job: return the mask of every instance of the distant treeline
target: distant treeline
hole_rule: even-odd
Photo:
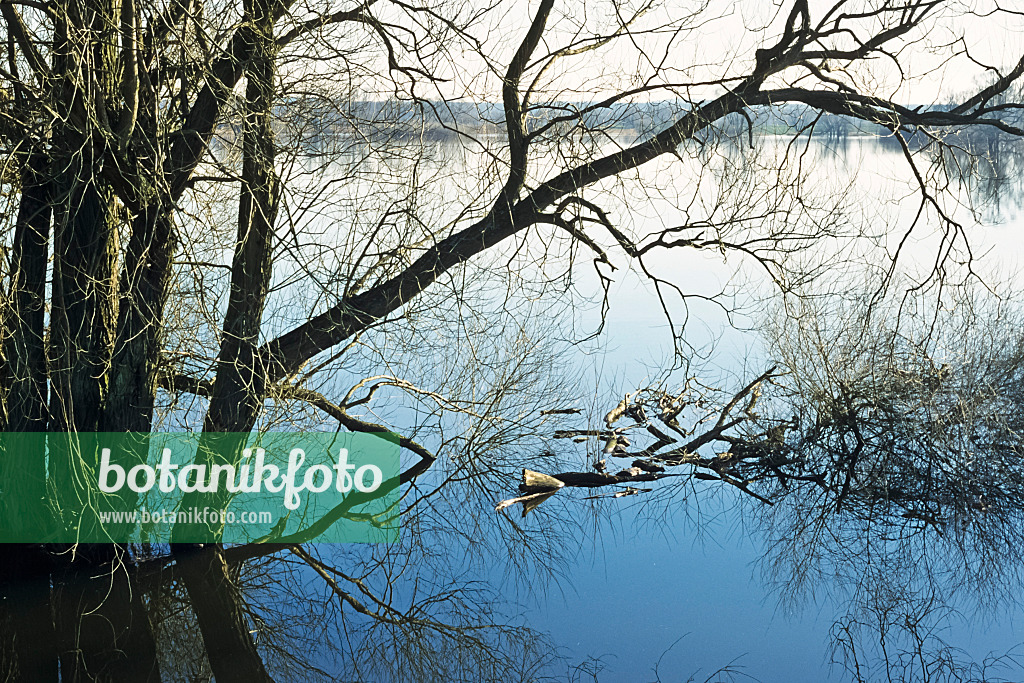
[[[474,103],[465,101],[331,100],[320,98],[295,98],[278,108],[281,132],[312,151],[335,139],[356,137],[377,141],[454,141],[461,135],[504,135],[504,110],[499,103]],[[583,102],[553,102],[533,107],[528,114],[527,125],[532,132],[544,129],[551,135],[580,134],[598,132],[644,138],[664,128],[697,104],[677,100],[652,102],[621,102],[602,107]],[[823,113],[797,103],[755,108],[747,112],[747,116],[732,113],[704,132],[704,140],[715,138],[738,139],[754,136],[789,134],[800,131],[825,139],[840,140],[856,136],[871,136],[898,144],[889,128],[839,115]],[[998,144],[1001,136],[995,127],[974,127],[961,138],[973,146]],[[924,143],[928,137],[919,131],[903,130],[899,134],[914,147]],[[1007,115],[1005,120],[1016,125],[1024,125],[1024,114]],[[232,137],[238,124],[232,124],[227,134]],[[961,135],[947,129],[943,135]]]

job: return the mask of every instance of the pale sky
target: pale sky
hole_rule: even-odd
[[[562,58],[542,78],[545,99],[581,101],[601,97],[622,89],[650,82],[656,68],[661,75],[657,81],[692,85],[688,92],[695,100],[708,96],[715,90],[698,84],[748,72],[755,49],[772,44],[768,37],[778,36],[792,3],[767,3],[762,0],[713,1],[694,14],[694,2],[666,0],[637,20],[630,35],[623,35],[600,49]],[[1007,67],[1016,63],[1024,52],[1024,14],[993,13],[993,1],[974,3],[976,16],[964,16],[964,2],[951,2],[926,22],[930,31],[911,33],[897,46],[904,79],[891,60],[879,58],[858,65],[847,74],[861,89],[905,102],[928,103],[968,88],[985,74],[983,67],[962,56],[943,66],[952,46],[965,44],[973,58],[982,64]],[[540,0],[514,0],[495,5],[470,32],[483,43],[484,55],[474,54],[468,44],[449,43],[449,56],[437,65],[449,81],[439,86],[444,95],[500,102],[499,75],[522,39]],[[549,53],[607,30],[616,24],[613,2],[557,1],[543,42],[534,55],[538,64]],[[811,24],[820,20],[835,2],[810,0]],[[861,38],[878,26],[877,18],[857,20]],[[617,3],[620,15],[627,18],[641,3],[635,0]],[[842,2],[849,14],[881,2]],[[650,94],[649,99],[673,99],[677,95],[661,89]],[[538,72],[534,67],[524,79],[524,88]]]

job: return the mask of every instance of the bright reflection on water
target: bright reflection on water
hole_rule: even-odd
[[[567,573],[563,591],[553,590],[534,604],[528,619],[576,655],[609,655],[603,660],[607,680],[653,680],[651,671],[659,657],[662,680],[682,680],[699,669],[698,680],[732,661],[761,681],[845,680],[841,671],[829,669],[828,634],[840,608],[831,598],[836,587],[820,586],[801,608],[781,609],[754,565],[763,556],[762,540],[725,501],[691,502],[686,512],[652,514],[639,503],[605,505],[618,510],[598,520],[593,544]],[[871,246],[840,236],[810,250],[810,262],[833,262],[834,268],[818,281],[819,292],[864,290],[865,272],[876,277],[902,242],[897,272],[922,282],[932,270],[938,249],[950,248],[932,210],[928,208],[911,236],[903,241],[922,201],[919,190],[908,180],[907,165],[899,147],[860,137],[836,146],[810,145],[805,154],[817,169],[809,175],[813,190],[837,200],[853,223],[866,226]],[[705,302],[691,302],[688,339],[697,349],[715,345],[703,370],[720,378],[749,377],[763,370],[771,353],[761,346],[757,329],[767,310],[773,310],[766,300],[777,294],[763,270],[750,259],[726,258],[714,251],[659,254],[649,265],[659,273],[671,273],[685,292],[720,292],[723,288],[735,295],[735,328],[721,309]],[[965,177],[951,178],[959,204],[945,200],[941,207],[961,224],[968,239],[973,270],[988,282],[1017,290],[1023,189],[1019,154],[1009,149],[970,168],[959,158]],[[605,352],[599,360],[600,391],[610,407],[622,394],[648,384],[667,365],[672,350],[664,313],[648,280],[630,271],[611,288],[611,309],[606,319]],[[977,658],[1008,650],[1023,639],[1013,633],[1013,624],[1024,615],[1018,608],[1004,614],[974,613],[965,603],[963,619],[952,619],[946,640]],[[671,202],[655,202],[645,213],[632,212],[632,219],[653,231],[674,220]],[[951,260],[964,260],[968,243],[960,235],[950,251]],[[762,158],[777,153],[789,140],[763,142]],[[621,216],[630,209],[616,205],[609,212]]]
[[[733,662],[761,681],[829,681],[828,633],[841,607],[829,597],[842,592],[825,584],[796,609],[780,609],[754,565],[764,552],[764,539],[734,506],[734,493],[705,491],[708,496],[663,496],[653,504],[640,496],[569,508],[586,518],[550,531],[552,543],[568,549],[553,581],[509,568],[522,558],[502,554],[496,531],[504,522],[488,508],[489,495],[434,503],[440,508],[473,505],[460,538],[437,529],[421,538],[405,535],[402,548],[438,542],[465,579],[484,579],[502,591],[518,621],[548,633],[570,662],[597,656],[604,671],[600,680],[651,680],[657,662],[663,680],[683,680],[699,670],[698,680]],[[1021,166],[1014,151],[994,148],[992,160],[973,165],[956,158],[965,175],[948,179],[957,202],[941,198],[939,207],[962,226],[963,233],[946,231],[911,181],[900,148],[857,137],[824,145],[766,138],[754,151],[735,148],[708,160],[698,156],[654,162],[624,184],[609,183],[586,195],[606,211],[615,225],[637,239],[708,217],[732,225],[721,237],[735,244],[770,234],[783,232],[780,244],[793,247],[784,271],[816,275],[814,291],[857,297],[886,272],[898,249],[897,274],[904,286],[928,281],[938,250],[962,265],[970,255],[974,272],[990,282],[1012,282],[1019,263],[1019,213],[1024,187],[1014,175]],[[562,375],[576,383],[565,390],[586,413],[550,428],[596,426],[601,415],[625,394],[663,378],[674,362],[672,331],[685,328],[682,347],[691,372],[725,389],[764,371],[772,352],[762,346],[758,326],[780,310],[775,272],[751,255],[713,247],[653,251],[644,259],[647,272],[680,288],[657,287],[616,249],[613,237],[596,227],[593,233],[618,271],[600,270],[612,278],[601,336],[575,345],[560,342],[550,368],[555,390]],[[434,309],[418,313],[416,333],[371,333],[322,388],[326,395],[339,396],[359,377],[382,371],[375,359],[386,358],[424,381],[466,373],[455,357],[489,354],[493,372],[516,359],[517,320],[533,315],[539,324],[522,332],[579,342],[601,327],[600,282],[585,253],[571,269],[576,296],[556,294],[567,280],[566,237],[546,226],[515,245],[507,244],[479,259],[452,281],[442,279],[427,293]],[[377,216],[382,206],[364,203],[415,162],[398,153],[391,167],[378,159],[341,185],[345,199],[317,213],[303,213],[300,201],[290,217],[296,229],[317,232],[320,246],[345,244],[354,223]],[[440,227],[456,219],[463,204],[492,179],[457,147],[438,143],[421,163],[425,178],[435,174],[448,200],[417,207]],[[326,248],[322,254],[303,253],[307,265],[315,263],[322,292],[278,267],[268,324],[281,330],[307,315],[310,298],[330,301],[330,272],[348,267]],[[978,657],[1016,644],[1009,627],[1021,613],[981,615],[968,612],[947,634],[949,641]],[[401,428],[423,417],[397,397],[375,408],[374,417]],[[560,455],[574,469],[587,470],[598,446],[588,443]],[[446,454],[444,426],[408,433]],[[803,173],[798,202],[779,197],[774,183],[780,175],[793,182]],[[474,297],[457,304],[450,295],[461,276],[472,277]],[[792,230],[829,234],[821,241],[785,242]],[[412,579],[403,576],[390,586],[400,601],[413,592]],[[344,551],[353,565],[385,550],[351,548]],[[673,239],[712,237],[699,228],[672,234]],[[546,518],[535,514],[516,522],[536,531]],[[508,480],[492,492],[513,495]],[[421,484],[439,483],[439,475],[426,475]],[[774,201],[785,215],[768,212]],[[781,282],[799,292],[799,281]],[[912,235],[906,231],[921,213]],[[948,271],[962,277],[963,266]]]

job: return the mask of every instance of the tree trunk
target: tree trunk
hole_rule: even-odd
[[[44,334],[44,321],[46,274],[51,211],[48,189],[44,174],[46,159],[41,153],[31,153],[21,173],[21,194],[11,259],[11,293],[3,327],[7,332],[3,346],[6,369],[4,384],[7,391],[4,400],[7,417],[4,431],[29,432],[44,431],[46,426],[45,410],[47,398]],[[9,484],[5,479],[3,488],[10,491]]]
[[[117,338],[110,373],[109,395],[103,421],[103,431],[119,432],[126,431],[148,433],[151,428],[157,382],[157,369],[160,353],[160,338],[165,306],[171,278],[171,262],[176,244],[172,220],[160,204],[146,208],[133,222],[122,275]]]
[[[112,146],[123,144],[135,127],[136,101],[125,118],[118,98],[134,94],[118,91],[118,27],[122,25],[122,3],[111,0],[70,0],[55,11],[54,72],[56,98],[63,110],[60,125],[55,126],[49,172],[54,188],[50,200],[55,208],[52,299],[49,348],[50,388],[50,431],[92,432],[111,427],[124,428],[137,413],[120,413],[117,425],[106,420],[118,313],[118,237],[122,211],[104,169],[119,162]],[[122,680],[154,682],[159,680],[155,643],[141,595],[131,585],[125,567],[127,547],[115,545],[66,547],[57,560],[66,564],[54,575],[55,641],[60,649],[61,676],[65,681]],[[85,473],[96,465],[95,454],[50,449],[49,478],[61,510],[75,512],[92,499]],[[122,384],[119,395],[137,395]],[[123,136],[120,142],[114,138],[114,128]]]
[[[246,70],[247,81],[245,117],[243,127],[243,165],[237,236],[232,265],[231,283],[213,392],[204,425],[204,444],[221,444],[219,448],[199,448],[197,462],[236,461],[240,455],[236,438],[217,436],[226,432],[247,432],[252,428],[263,405],[266,389],[266,370],[256,350],[270,281],[278,183],[274,168],[274,149],[272,120],[276,74],[276,47],[273,35],[273,4],[268,0],[247,0],[244,7],[246,21],[252,28],[251,60]],[[219,545],[208,545],[198,552],[193,546],[176,544],[175,552],[189,596],[202,633],[211,667],[218,682],[270,681],[249,629],[241,597],[233,583]],[[181,508],[211,504],[218,508],[223,501],[203,499],[203,494],[185,494]],[[175,536],[184,532],[176,527]]]
[[[96,431],[102,423],[116,318],[117,205],[112,192],[103,179],[108,101],[113,97],[116,62],[114,6],[107,0],[70,0],[58,23],[54,58],[58,96],[66,109],[65,120],[55,129],[51,169],[54,185],[55,226],[50,348],[51,386],[51,431]],[[54,480],[58,492],[74,481]]]
[[[4,327],[9,333],[3,340],[2,355],[6,358],[5,375],[0,378],[7,389],[5,400],[7,411],[4,432],[36,433],[46,431],[47,383],[44,338],[44,320],[47,256],[50,226],[50,209],[47,184],[41,172],[46,160],[39,154],[30,154],[21,173],[22,193],[16,224],[11,263],[11,293]],[[26,439],[24,444],[14,448],[0,460],[0,491],[18,492],[17,496],[3,496],[0,508],[8,532],[28,542],[40,539],[43,531],[37,505],[45,498],[46,466],[41,441]]]
[[[28,433],[45,431],[47,392],[44,338],[44,317],[47,259],[51,215],[48,186],[44,174],[46,158],[34,151],[28,155],[21,170],[21,195],[11,259],[11,290],[6,311],[2,354],[5,358],[5,432]],[[0,573],[0,630],[4,630],[0,670],[16,681],[57,681],[57,663],[50,603],[50,574],[48,554],[40,546],[18,543],[6,547],[7,558]],[[0,453],[0,490],[19,492],[0,498],[0,509],[6,532],[27,542],[40,539],[45,529],[37,507],[45,496],[45,453],[36,439],[26,439],[23,445],[7,439],[12,452]]]

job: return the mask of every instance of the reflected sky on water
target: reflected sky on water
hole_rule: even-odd
[[[828,586],[822,586],[800,606],[785,609],[776,601],[757,565],[765,550],[758,530],[746,527],[726,501],[705,502],[702,515],[651,513],[640,501],[605,504],[604,509],[620,508],[596,523],[595,540],[583,550],[563,581],[540,597],[526,598],[529,623],[550,633],[571,658],[600,657],[601,680],[650,681],[658,661],[662,680],[683,680],[699,670],[698,681],[728,663],[764,682],[846,680],[841,671],[829,669],[829,632],[839,613]],[[629,272],[612,287],[600,376],[615,379],[614,386],[601,386],[611,406],[624,393],[644,385],[671,354],[671,342],[663,311],[645,278]],[[955,211],[971,238],[976,270],[990,279],[1014,281],[1022,250],[1020,210],[1022,184],[1019,178],[995,179],[996,171],[1015,174],[1020,165],[1014,157],[1004,159],[1004,168],[982,165],[967,181],[980,223],[962,206]],[[897,230],[912,220],[920,200],[906,180],[905,162],[898,147],[881,144],[874,139],[852,138],[837,150],[816,149],[827,176],[822,183],[850,184],[864,216],[876,215]],[[738,295],[737,300],[747,331],[735,330],[717,307],[699,304],[690,314],[695,323],[687,329],[695,346],[716,345],[707,368],[721,376],[749,376],[764,369],[756,359],[766,357],[756,332],[759,305]],[[992,652],[1004,652],[1024,640],[1019,608],[1003,614],[976,614],[966,605],[963,618],[952,623],[946,641],[979,659]],[[767,285],[750,264],[735,265],[715,254],[663,254],[653,265],[676,273],[683,289],[713,291],[740,272],[751,290],[761,294]],[[929,267],[940,239],[924,224],[905,246],[900,265],[911,272]],[[659,219],[657,203],[647,220]],[[893,239],[882,240],[892,254]]]
[[[782,607],[757,565],[765,551],[765,539],[753,520],[746,519],[733,490],[681,487],[650,502],[642,496],[580,504],[587,491],[574,490],[565,510],[557,497],[545,509],[584,517],[550,534],[579,534],[554,540],[568,548],[552,579],[517,572],[500,552],[467,560],[462,580],[483,579],[499,590],[515,620],[548,634],[568,664],[594,659],[602,681],[651,681],[658,661],[662,681],[700,679],[731,663],[762,682],[845,680],[829,668],[829,631],[844,608],[835,586],[821,585],[799,605]],[[909,278],[925,278],[947,234],[926,216],[908,239],[904,238],[922,200],[908,177],[901,150],[872,138],[854,137],[793,150],[790,138],[762,138],[755,149],[723,148],[713,159],[694,156],[650,163],[631,184],[600,186],[590,198],[604,208],[614,224],[639,237],[679,225],[709,211],[720,218],[730,205],[770,194],[782,157],[801,160],[786,172],[806,172],[800,195],[819,209],[816,217],[796,215],[797,226],[816,219],[834,235],[794,254],[790,266],[811,271],[826,266],[815,282],[822,290],[842,294],[878,278],[899,246],[899,270]],[[757,326],[778,307],[778,290],[757,260],[712,248],[654,251],[644,260],[649,272],[677,285],[679,293],[662,287],[663,299],[606,235],[596,238],[619,269],[612,272],[601,336],[563,349],[558,370],[578,379],[583,415],[565,418],[562,428],[592,427],[625,394],[659,380],[682,383],[685,374],[665,375],[674,362],[671,326],[686,320],[684,349],[690,372],[719,387],[738,386],[764,371],[770,355],[763,347]],[[944,205],[969,237],[974,270],[991,281],[1010,280],[1019,265],[1021,182],[1013,175],[1020,166],[1012,151],[1001,150],[992,163],[960,164],[967,176],[951,180],[963,205]],[[477,297],[468,303],[490,314],[532,294],[527,283],[546,278],[557,285],[561,264],[557,256],[540,269],[529,251],[549,248],[554,230],[533,231],[517,269],[508,264],[506,244],[473,264]],[[601,326],[600,281],[584,256],[573,269],[576,308],[517,309],[539,315],[541,323],[582,340]],[[975,657],[1008,649],[1023,639],[1013,635],[1021,613],[979,615],[964,605],[964,618],[951,625],[946,639]],[[297,291],[281,268],[268,322],[283,329],[307,314],[306,291]],[[426,166],[453,178],[473,175],[472,156],[460,156],[458,147],[440,142],[428,147]],[[386,334],[366,337],[378,354],[421,352],[429,367],[423,377],[447,367],[440,358],[455,347],[420,350]],[[372,218],[377,207],[360,207],[359,200],[379,174],[402,177],[383,167],[368,167],[345,187],[354,207]],[[296,216],[299,226],[325,225],[321,241],[346,238],[333,227],[349,219],[342,209],[337,215]],[[560,453],[560,463],[587,470],[600,446],[590,442]],[[340,396],[373,360],[340,369],[323,393]],[[497,535],[505,522],[487,506],[496,501],[477,501],[478,533]],[[757,235],[795,219],[789,215],[741,224],[736,235]],[[398,401],[380,410],[398,429],[418,418]],[[426,208],[442,225],[468,188],[450,187],[451,203]],[[542,534],[549,517],[534,513],[520,521],[518,507],[508,511],[522,527]],[[399,601],[413,590],[412,571],[391,585]],[[464,539],[455,536],[444,551],[472,555]],[[954,260],[967,252],[961,234],[954,242]],[[439,334],[447,330],[444,312],[436,314]],[[442,282],[436,301],[448,306]],[[489,339],[500,345],[506,340],[496,332]],[[565,674],[561,662],[548,673]],[[399,147],[393,163],[405,164]]]

